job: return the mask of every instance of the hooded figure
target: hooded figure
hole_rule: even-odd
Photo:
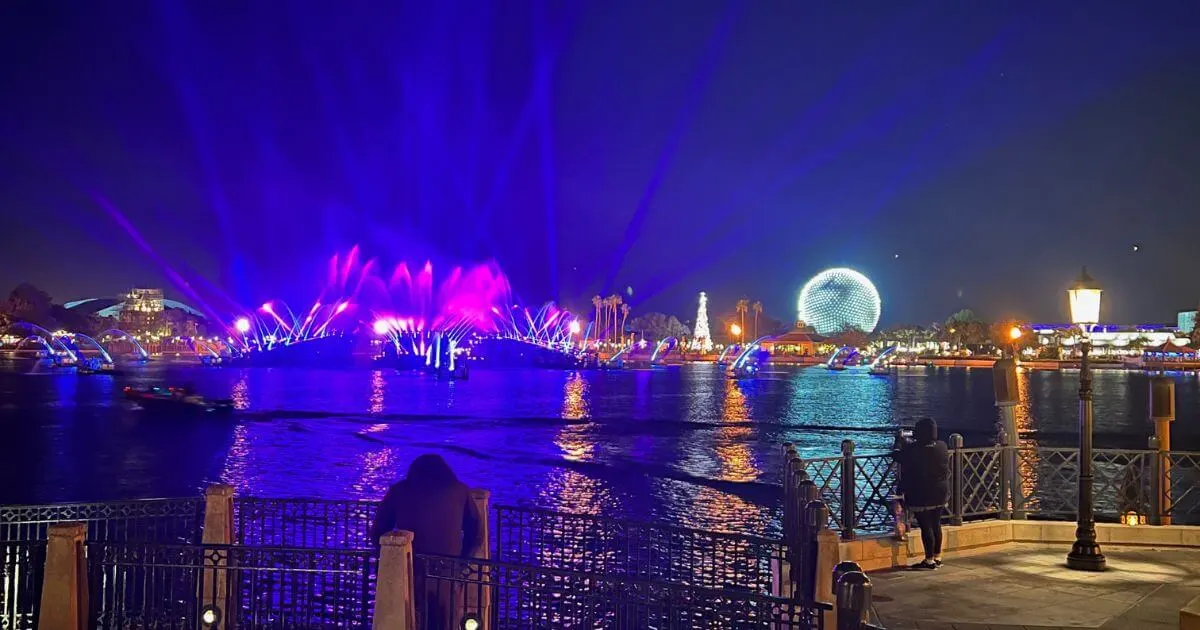
[[[371,535],[377,546],[382,535],[394,530],[407,530],[414,532],[413,553],[466,557],[481,543],[479,517],[470,501],[467,486],[458,480],[451,468],[441,456],[434,454],[423,454],[413,461],[404,479],[390,487],[379,506]]]
[[[913,568],[932,569],[941,565],[941,515],[949,493],[949,456],[947,443],[937,439],[937,425],[932,419],[926,418],[917,422],[914,429],[913,441],[896,453],[895,457],[900,465],[900,489],[903,494],[906,509],[914,515],[920,527],[926,559]]]
[[[440,559],[426,559],[422,555],[470,557],[481,543],[480,517],[470,500],[467,486],[460,482],[442,456],[426,453],[413,461],[404,479],[390,487],[379,507],[372,530],[373,539],[378,546],[381,536],[395,529],[413,531],[413,582],[418,627],[428,630],[449,630],[458,627],[464,608],[463,585],[447,573],[460,568]]]

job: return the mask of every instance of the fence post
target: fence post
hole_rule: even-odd
[[[1156,452],[1149,455],[1158,461],[1158,468],[1155,480],[1158,484],[1159,492],[1154,495],[1151,511],[1160,515],[1160,525],[1170,525],[1173,521],[1170,513],[1171,497],[1171,468],[1169,454],[1171,449],[1170,428],[1175,419],[1175,381],[1168,377],[1159,376],[1151,380],[1150,415],[1155,424],[1155,433],[1158,443]]]
[[[470,557],[486,560],[490,559],[491,542],[489,518],[490,512],[489,508],[490,492],[485,489],[471,489],[469,495],[476,516],[479,520],[480,536],[480,546],[470,552]],[[490,609],[491,593],[489,567],[480,566],[480,579],[482,583],[478,589],[467,588],[466,599],[466,606],[469,611],[475,611],[480,622],[479,630],[490,630]],[[456,624],[461,625],[461,620],[456,620]]]
[[[1010,501],[1010,484],[1012,471],[1009,459],[1009,451],[1006,445],[1009,439],[1007,431],[1001,429],[998,433],[998,442],[997,446],[999,470],[999,486],[998,517],[1002,520],[1012,519],[1012,505]]]
[[[963,525],[964,499],[964,466],[963,437],[959,434],[955,433],[950,436],[951,458],[951,495],[950,499],[951,525]]]
[[[813,515],[818,519],[817,547],[816,576],[814,591],[814,600],[829,603],[834,602],[834,571],[840,560],[840,542],[835,532],[828,527],[829,510],[825,505],[821,503],[821,509]],[[831,612],[825,619],[828,628],[833,628],[836,621]]]
[[[805,602],[816,602],[817,590],[817,582],[820,578],[819,560],[820,556],[820,533],[827,528],[828,516],[826,507],[823,502],[814,498],[806,503],[804,510],[807,535],[804,544],[804,563],[802,567],[804,580],[801,594]]]
[[[812,563],[814,550],[812,544],[815,539],[815,531],[808,517],[807,507],[809,502],[816,499],[818,492],[814,482],[808,479],[797,482],[794,494],[794,505],[792,506],[794,531],[785,537],[789,544],[790,575],[793,595],[797,592],[810,593],[813,579],[808,569]]]
[[[41,598],[39,604],[39,620],[38,627],[47,630],[83,630],[87,625],[89,611],[88,590],[84,544],[87,529],[85,523],[54,523],[49,526]]]
[[[372,622],[372,630],[416,630],[416,616],[414,596],[413,555],[412,543],[414,535],[411,531],[397,530],[384,535],[380,541],[380,555],[377,572],[376,599]]]
[[[857,511],[856,498],[855,459],[854,455],[855,445],[853,440],[846,439],[841,442],[841,472],[840,476],[841,522],[842,527],[841,536],[843,540],[851,540],[855,538],[856,515]]]
[[[224,628],[232,628],[236,622],[236,615],[226,614],[234,609],[230,600],[228,571],[230,563],[229,549],[219,548],[202,553],[201,619],[211,616],[214,625],[224,621],[220,626]],[[233,505],[234,488],[226,484],[211,484],[205,491],[204,523],[201,542],[205,545],[227,546],[234,544]]]
[[[1151,525],[1164,525],[1164,518],[1168,518],[1165,512],[1162,500],[1164,490],[1163,485],[1163,455],[1160,450],[1161,444],[1157,436],[1149,436],[1148,441],[1148,446],[1151,451],[1148,456],[1150,458],[1149,485],[1150,498],[1149,505],[1149,520]],[[1122,521],[1126,515],[1120,514]]]

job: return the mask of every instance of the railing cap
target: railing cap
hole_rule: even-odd
[[[964,443],[964,439],[962,435],[958,433],[954,433],[949,436],[950,442],[950,446],[955,449],[959,449],[963,448]]]
[[[47,533],[49,539],[66,538],[75,541],[82,542],[85,538],[87,530],[87,523],[79,522],[61,522],[57,523],[52,523],[48,526]]]
[[[225,498],[234,496],[235,488],[231,485],[223,483],[214,483],[206,487],[205,492],[205,497],[214,497]]]
[[[411,546],[415,536],[413,532],[406,530],[394,530],[382,536],[380,542],[380,546],[398,546],[402,547]]]
[[[841,441],[841,452],[845,455],[850,455],[854,453],[855,449],[855,441],[848,439],[846,439]]]

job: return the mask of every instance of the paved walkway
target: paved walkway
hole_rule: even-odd
[[[1108,570],[1101,573],[1076,572],[1065,567],[1067,546],[1019,545],[1000,551],[959,558],[947,558],[945,566],[935,571],[896,570],[871,573],[876,617],[887,630],[994,630],[1064,628],[1094,628],[1130,630],[1163,630],[1178,628],[1179,610],[1190,600],[1200,595],[1200,549],[1177,549],[1105,548]]]

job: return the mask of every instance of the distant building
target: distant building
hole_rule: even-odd
[[[1177,320],[1177,327],[1180,333],[1189,334],[1195,329],[1197,322],[1197,310],[1192,310],[1188,311],[1182,311],[1178,313]]]
[[[163,290],[158,288],[135,288],[117,298],[94,298],[68,302],[65,306],[70,309],[92,314],[100,317],[115,319],[115,326],[145,341],[177,336],[195,337],[203,333],[205,318],[203,314],[188,305],[165,298]]]
[[[135,288],[125,295],[124,305],[118,317],[118,327],[132,334],[139,334],[157,336],[166,336],[172,333],[163,315],[164,307],[164,297],[162,289],[155,289]]]

